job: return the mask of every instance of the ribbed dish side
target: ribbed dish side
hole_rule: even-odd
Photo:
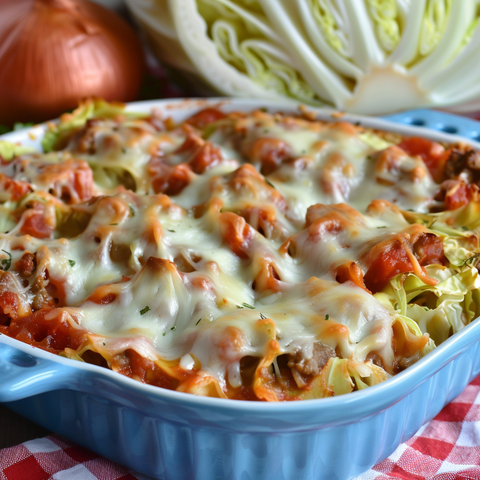
[[[163,480],[211,479],[254,480],[320,480],[347,479],[360,474],[391,453],[399,444],[412,436],[424,423],[432,418],[468,384],[480,371],[480,343],[476,342],[470,348],[401,400],[387,409],[348,425],[327,427],[300,433],[275,433],[273,424],[271,433],[244,434],[240,420],[237,433],[208,427],[180,425],[164,414],[159,406],[157,417],[145,415],[141,412],[89,394],[67,390],[45,393],[6,405],[36,422],[104,456],[138,471]]]

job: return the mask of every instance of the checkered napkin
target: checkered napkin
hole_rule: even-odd
[[[431,421],[425,425],[409,440],[405,443],[400,445],[392,455],[362,475],[355,480],[384,480],[397,479],[420,480],[432,479],[439,480],[453,480],[480,479],[480,375],[455,399],[449,404]]]
[[[448,405],[431,421],[420,429],[415,436],[405,443],[399,446],[391,456],[360,476],[355,480],[384,480],[397,479],[420,480],[449,480],[480,479],[480,375],[454,400]],[[105,459],[90,451],[75,445],[60,437],[53,435],[45,438],[29,441],[15,447],[0,450],[0,480],[95,480],[148,480],[148,477],[134,472]]]
[[[53,435],[47,437],[29,441],[17,446],[0,450],[0,480],[106,480],[151,480],[150,478],[137,473],[103,458],[87,449],[77,446],[61,437]]]

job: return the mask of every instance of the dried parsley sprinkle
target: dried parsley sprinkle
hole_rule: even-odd
[[[140,315],[144,315],[146,313],[151,310],[149,306],[144,306],[146,307],[141,310],[140,311]]]
[[[261,313],[260,314],[260,319],[264,320],[264,319],[268,318],[266,316]]]
[[[74,267],[76,263],[74,260],[69,259],[68,261],[71,267]]]
[[[267,179],[265,179],[265,182],[271,187],[275,189],[277,188]]]
[[[5,258],[1,260],[0,264],[3,271],[8,271],[11,266],[12,260],[12,255],[7,251],[2,249],[3,252],[7,254],[9,258]]]
[[[325,320],[328,321],[330,319],[329,314],[326,314],[325,316]]]
[[[202,320],[202,318],[200,318],[196,323],[195,325],[198,325]]]
[[[386,226],[377,226],[377,229],[381,229],[386,228]]]
[[[129,204],[129,208],[131,213],[131,216],[134,217],[135,215],[135,211],[133,207],[131,207],[133,206]]]
[[[112,223],[109,225],[113,226],[117,226],[119,224],[117,223]]]
[[[169,229],[166,230],[169,232],[175,233],[175,230]]]
[[[244,306],[245,308],[254,309],[255,309],[255,307],[248,304],[244,302],[243,301],[242,306]]]
[[[174,331],[176,330],[176,325],[175,325],[169,330]]]

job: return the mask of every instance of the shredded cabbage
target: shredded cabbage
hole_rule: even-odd
[[[392,145],[391,143],[383,139],[377,135],[369,131],[364,133],[359,134],[359,138],[364,142],[375,150],[380,150],[385,149]]]
[[[377,366],[370,362],[364,363],[336,357],[330,359],[319,375],[314,378],[308,389],[301,391],[298,396],[303,399],[323,398],[329,396],[340,395],[363,389],[377,384],[386,380],[391,377],[384,369]]]
[[[42,147],[45,153],[52,151],[60,144],[62,140],[70,135],[73,130],[82,128],[89,119],[94,118],[114,118],[120,115],[130,118],[138,118],[144,115],[125,111],[125,105],[122,103],[107,102],[101,99],[90,99],[80,103],[79,107],[70,114],[65,114],[60,118],[60,122],[55,124],[51,125],[49,130],[45,134],[42,140]]]
[[[413,273],[402,273],[393,277],[385,288],[374,296],[384,305],[393,308],[412,327],[414,321],[418,326],[417,334],[428,333],[433,343],[426,346],[427,350],[441,343],[480,315],[480,277],[476,266],[480,255],[478,251],[478,235],[480,234],[479,203],[472,201],[460,209],[434,214],[401,211],[402,215],[407,222],[423,224],[433,232],[442,237],[445,256],[450,266],[432,265],[425,267],[427,276],[437,281],[437,285],[428,285]]]
[[[16,222],[11,213],[13,209],[8,201],[0,205],[0,233],[4,233],[8,232],[14,228],[16,224]],[[2,200],[1,197],[0,195],[0,200]]]
[[[35,149],[31,147],[20,145],[15,144],[5,140],[0,140],[0,157],[5,161],[9,161],[18,156],[23,154],[30,153],[35,151]]]
[[[479,298],[480,279],[477,269],[471,265],[464,264],[461,268],[447,268],[437,265],[426,266],[428,276],[439,281],[435,286],[428,285],[412,273],[400,274],[392,278],[389,285],[380,294],[376,294],[377,299],[383,303],[389,303],[403,318],[415,321],[419,328],[419,333],[428,333],[437,346],[455,333],[459,331],[471,321],[480,315],[480,305]]]

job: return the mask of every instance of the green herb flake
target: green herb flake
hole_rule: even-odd
[[[162,336],[166,336],[166,331],[164,331],[162,335]]]
[[[0,261],[0,268],[4,271],[8,271],[11,266],[12,260],[12,255],[7,251],[2,249],[3,252],[7,254],[9,258],[5,258]]]
[[[202,318],[200,318],[196,323],[195,325],[197,326],[202,320]]]
[[[174,331],[176,330],[176,325],[175,325],[169,330]]]
[[[112,223],[109,225],[113,226],[117,226],[119,224],[117,223]]]
[[[172,233],[176,233],[176,231],[171,229],[167,229],[167,231]]]
[[[277,188],[267,179],[265,179],[265,182],[271,187],[275,189]]]
[[[135,211],[133,207],[131,207],[133,206],[129,204],[129,208],[131,213],[131,216],[134,217],[135,215]]]
[[[380,229],[386,228],[386,226],[378,226],[375,228]]]
[[[260,313],[260,319],[263,320],[267,318],[264,314]]]
[[[145,306],[141,311],[140,309],[140,315],[144,315],[146,313],[151,310],[149,306]]]
[[[245,308],[239,305],[236,305],[237,309],[242,309]]]
[[[258,109],[263,112],[267,112],[269,110],[265,107],[261,107],[263,108]]]
[[[325,321],[328,321],[330,318],[329,314],[326,314],[325,317]]]
[[[255,307],[248,304],[244,302],[242,304],[243,307],[251,309],[255,309]]]
[[[71,267],[74,267],[76,263],[74,260],[69,259],[68,261]]]

